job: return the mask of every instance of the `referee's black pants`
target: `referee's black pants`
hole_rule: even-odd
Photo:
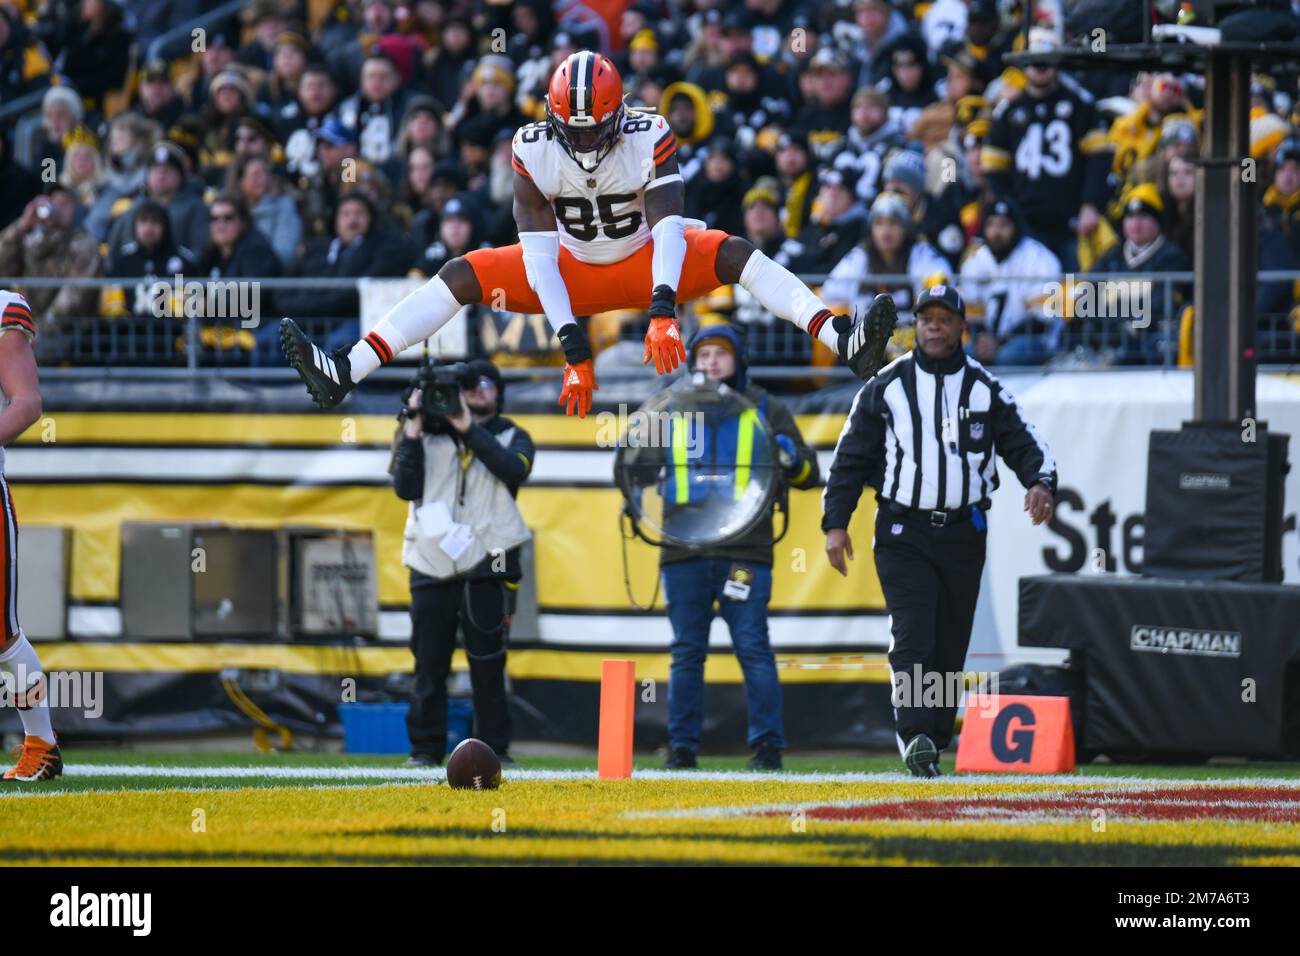
[[[893,514],[885,501],[877,510],[874,547],[877,572],[892,620],[892,640],[889,659],[896,686],[909,692],[895,699],[896,726],[901,748],[919,734],[927,734],[941,751],[951,742],[958,701],[946,693],[953,682],[948,675],[964,670],[985,556],[987,531],[979,531],[969,519],[937,527],[924,518]],[[944,691],[940,705],[925,705],[924,680],[939,680]]]
[[[508,750],[512,730],[505,683],[506,637],[509,628],[507,590],[503,580],[454,578],[441,581],[411,573],[411,650],[415,659],[414,679],[406,726],[413,753],[430,755],[440,762],[446,753],[448,712],[447,685],[458,629],[464,634],[472,687],[475,725],[473,733],[500,754]]]

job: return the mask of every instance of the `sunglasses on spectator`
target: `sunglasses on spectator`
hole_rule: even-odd
[[[238,221],[237,215],[233,213],[223,213],[219,214],[213,214],[211,218],[215,222],[233,222]]]
[[[478,380],[469,390],[477,390],[496,386],[496,382],[487,376],[478,378]]]

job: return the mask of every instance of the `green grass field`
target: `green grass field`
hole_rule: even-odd
[[[632,780],[599,781],[594,758],[526,757],[507,769],[500,791],[457,791],[446,786],[441,771],[406,768],[402,757],[306,754],[140,752],[77,748],[65,752],[66,775],[49,783],[0,785],[7,826],[0,835],[0,860],[5,864],[145,865],[638,864],[979,864],[1300,865],[1300,764],[1248,763],[1187,767],[1091,764],[1074,773],[1047,777],[954,775],[949,760],[941,781],[918,781],[903,774],[894,756],[834,757],[792,756],[781,774],[746,773],[743,757],[702,758],[699,772],[663,773],[658,758],[640,758]]]

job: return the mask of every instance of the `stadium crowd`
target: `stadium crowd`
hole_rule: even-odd
[[[665,114],[678,138],[688,216],[741,235],[797,273],[819,277],[825,301],[847,309],[884,290],[894,294],[904,317],[922,288],[943,281],[959,285],[971,308],[971,351],[987,363],[1037,365],[1069,353],[1096,362],[1187,364],[1191,359],[1191,284],[1151,282],[1149,323],[1116,321],[1067,299],[1053,308],[1051,281],[1067,275],[1189,273],[1204,86],[1202,76],[1015,68],[1002,57],[1039,41],[1021,29],[1021,5],[1007,0],[742,0],[616,0],[580,2],[449,0],[254,0],[197,33],[175,29],[220,6],[211,0],[9,0],[0,14],[0,276],[67,280],[108,276],[122,285],[34,287],[27,291],[47,359],[68,358],[67,332],[78,321],[134,334],[158,317],[153,278],[388,277],[431,275],[449,258],[480,246],[512,243],[510,138],[519,125],[544,118],[542,98],[552,67],[576,49],[598,49],[615,58],[631,105]],[[1252,86],[1251,167],[1260,201],[1260,269],[1300,270],[1300,116],[1295,73],[1257,76]],[[334,346],[357,339],[357,288],[304,286],[261,292],[260,311],[332,321]],[[1300,314],[1295,283],[1274,281],[1260,287],[1261,359],[1300,360]],[[256,362],[276,362],[273,321],[258,329],[204,328],[203,345]],[[772,322],[737,288],[721,291],[697,306],[757,330]],[[755,357],[756,364],[825,361],[805,336],[791,335]],[[637,333],[641,316],[619,316],[591,325],[596,349]],[[109,333],[96,338],[99,357],[125,360]],[[175,361],[174,330],[162,327],[162,361]],[[1128,294],[1124,282],[1109,281],[1098,298]],[[1162,18],[1177,18],[1176,5],[1158,4]],[[911,345],[903,326],[895,347]]]

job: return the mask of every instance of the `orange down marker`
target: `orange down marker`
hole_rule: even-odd
[[[602,661],[598,742],[598,776],[602,779],[624,779],[632,777],[633,755],[635,697],[635,662],[630,660],[607,660]]]
[[[1044,774],[1074,772],[1076,765],[1069,697],[1006,695],[970,695],[965,713],[957,752],[956,771],[962,772],[1039,773]]]

